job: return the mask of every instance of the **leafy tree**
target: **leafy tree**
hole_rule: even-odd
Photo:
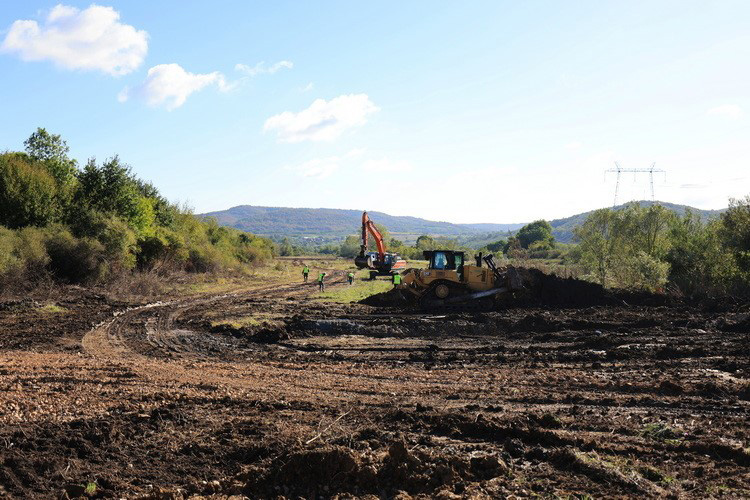
[[[719,235],[723,242],[732,253],[740,270],[750,276],[750,195],[741,200],[730,199],[729,208],[721,216],[721,226],[719,231]]]
[[[340,248],[339,253],[342,257],[353,258],[359,254],[361,245],[359,236],[351,235],[347,236]]]
[[[502,239],[492,243],[488,244],[486,248],[490,252],[505,252],[506,249],[508,245],[508,241],[506,240],[502,240]]]
[[[75,173],[77,169],[77,161],[68,157],[69,149],[67,143],[57,134],[51,134],[43,128],[38,128],[29,138],[24,141],[26,151],[32,159],[42,162],[59,184],[63,185],[68,184],[73,181]]]
[[[507,257],[516,259],[523,258],[527,257],[527,252],[521,245],[519,238],[513,236],[508,239],[508,243],[504,250],[507,256]]]
[[[170,227],[173,225],[178,209],[159,193],[158,189],[149,182],[136,179],[136,184],[142,196],[151,200],[151,204],[154,212],[155,222],[159,225],[165,227]]]
[[[142,211],[147,207],[140,201],[141,195],[137,184],[131,173],[130,167],[120,162],[119,157],[115,156],[104,162],[101,166],[97,166],[95,159],[90,159],[84,168],[78,175],[79,184],[75,199],[79,204],[90,207],[100,212],[113,214],[130,222],[137,222],[143,216]]]
[[[621,211],[622,225],[620,229],[624,232],[623,237],[623,243],[632,247],[631,251],[642,251],[653,257],[663,257],[669,246],[669,231],[670,225],[676,216],[673,212],[660,205],[653,205],[645,207],[637,203],[631,203]]]
[[[610,209],[601,209],[593,212],[580,227],[576,228],[574,232],[576,237],[579,241],[579,252],[582,263],[593,271],[599,283],[605,285],[617,252],[620,248],[621,240],[621,220],[617,212]]]
[[[435,249],[435,240],[430,236],[426,235],[422,235],[417,238],[416,243],[416,248],[420,250],[431,250]]]
[[[545,220],[538,220],[522,227],[518,232],[516,236],[520,244],[524,249],[528,249],[530,245],[539,242],[546,247],[551,248],[554,246],[554,238],[552,235],[552,229],[549,223]]]
[[[44,226],[60,219],[63,209],[59,195],[59,187],[49,172],[37,162],[30,161],[24,154],[12,153],[0,154],[0,224],[10,228],[19,228],[27,226]]]
[[[288,239],[289,238],[284,237],[279,247],[279,255],[284,256],[289,256],[293,255],[294,251],[294,250],[291,244]]]
[[[734,267],[732,256],[725,248],[719,235],[721,221],[702,222],[699,216],[689,211],[681,218],[675,218],[670,224],[670,247],[664,258],[670,264],[669,281],[688,296],[701,296],[727,293]]]

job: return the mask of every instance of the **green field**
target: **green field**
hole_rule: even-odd
[[[357,302],[365,298],[375,294],[387,291],[393,287],[390,280],[386,277],[380,277],[375,280],[369,280],[369,270],[360,270],[355,273],[354,283],[351,285],[346,284],[342,286],[332,287],[321,293],[316,294],[316,299],[327,302],[346,303]]]

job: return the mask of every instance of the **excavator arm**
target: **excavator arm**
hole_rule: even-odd
[[[355,265],[360,269],[370,269],[371,279],[378,275],[387,275],[400,272],[404,270],[407,262],[401,258],[397,253],[387,253],[386,246],[383,236],[376,226],[370,219],[366,211],[362,215],[361,244],[360,253],[354,260]],[[377,247],[377,256],[367,252],[369,235],[374,239]]]
[[[378,230],[375,225],[370,219],[367,212],[363,212],[362,219],[362,242],[360,252],[360,257],[364,257],[368,246],[368,232],[371,234],[376,243],[379,259],[381,262],[384,260],[386,252],[385,243],[382,235]]]

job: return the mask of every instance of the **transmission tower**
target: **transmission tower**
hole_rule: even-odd
[[[655,202],[654,189],[654,173],[664,173],[666,177],[666,171],[661,169],[655,169],[655,162],[648,168],[622,168],[617,161],[615,163],[615,168],[606,170],[604,174],[611,172],[616,173],[616,181],[613,207],[617,205],[618,196],[621,174],[624,173],[633,173],[635,178],[638,173],[648,173],[650,182],[651,200]]]

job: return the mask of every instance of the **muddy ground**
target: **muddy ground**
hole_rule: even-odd
[[[746,306],[726,305],[720,310],[678,305],[639,305],[623,300],[596,306],[515,305],[498,312],[426,314],[358,304],[325,304],[313,298],[314,284],[292,283],[224,295],[171,299],[151,304],[125,303],[82,289],[65,289],[52,306],[28,299],[0,303],[0,497],[27,498],[181,498],[190,496],[307,497],[581,497],[750,497],[750,311]],[[332,272],[330,286],[343,286],[343,272]]]

